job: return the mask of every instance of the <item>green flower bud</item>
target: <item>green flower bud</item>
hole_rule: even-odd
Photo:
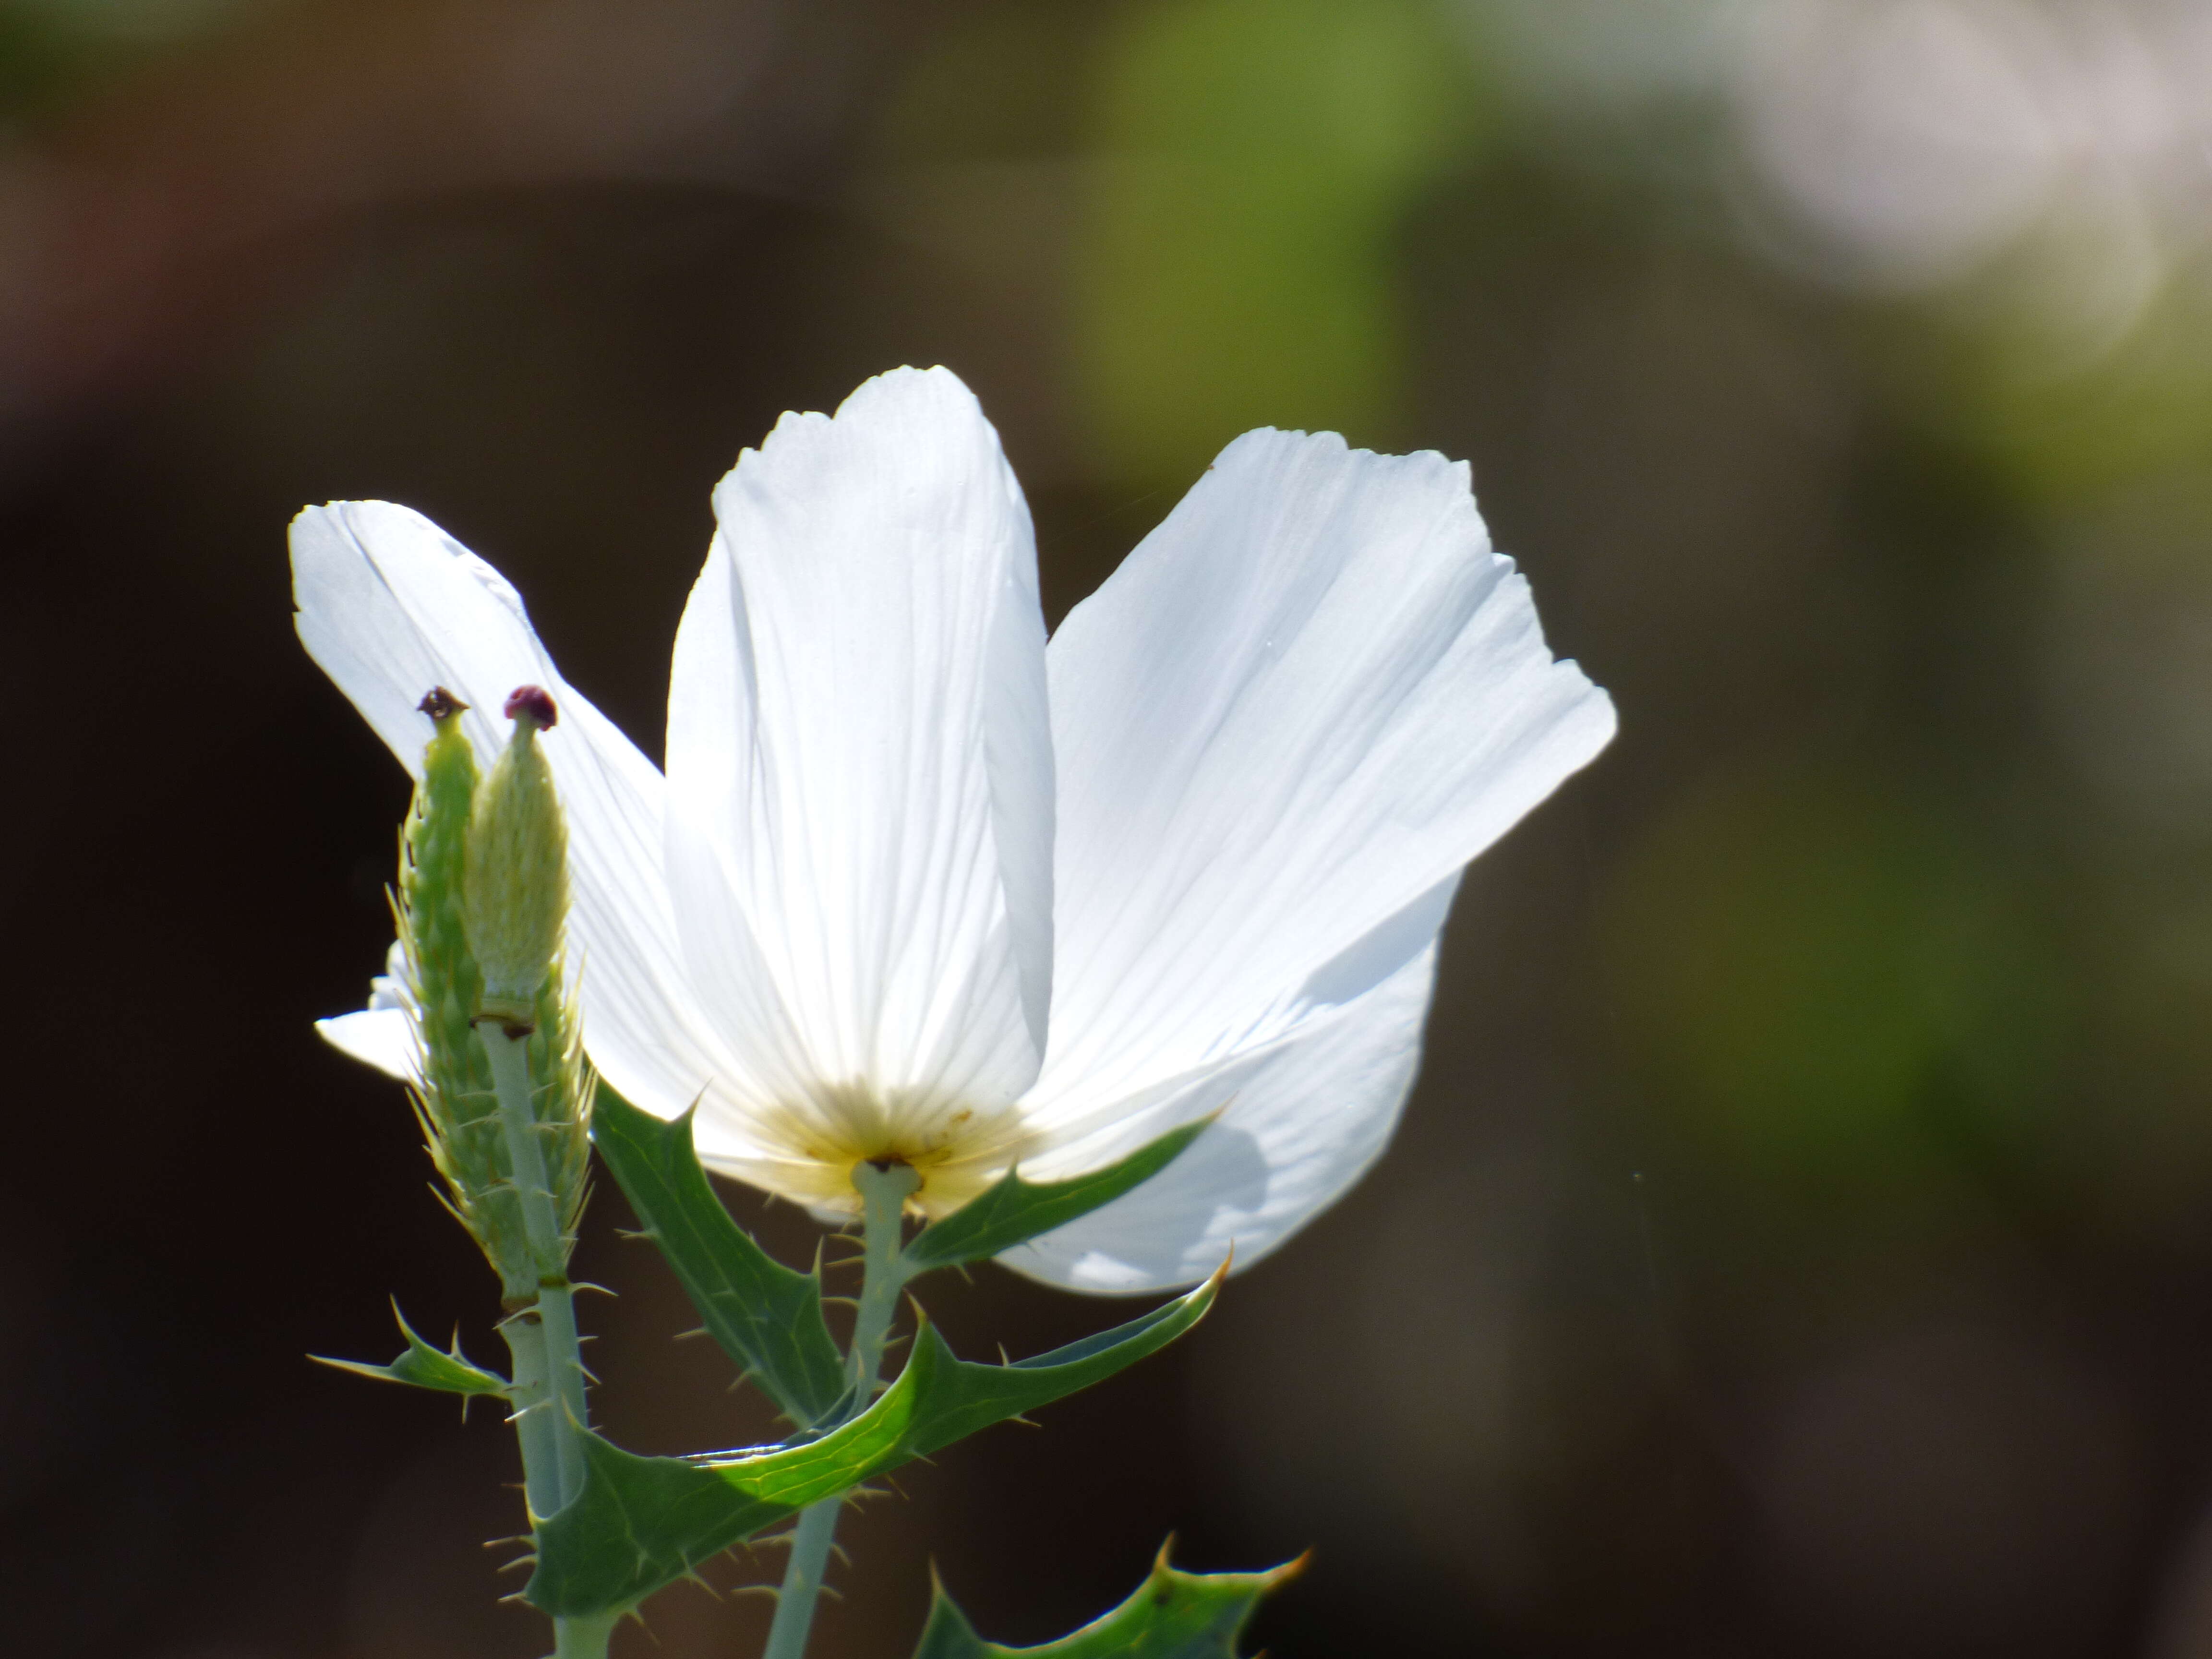
[[[435,733],[425,750],[423,772],[403,836],[398,916],[425,1053],[427,1081],[435,1089],[467,1092],[477,1080],[468,1024],[481,994],[481,978],[465,939],[461,908],[467,832],[478,779],[477,764],[458,716],[467,708],[440,687],[426,696],[420,708],[435,721]]]
[[[560,946],[568,901],[565,826],[550,767],[536,740],[539,730],[552,726],[557,716],[550,696],[537,687],[523,687],[509,696],[505,712],[514,723],[512,739],[490,773],[478,785],[466,843],[464,915],[466,939],[483,977],[477,1017],[501,1020],[514,1036],[530,1030]]]
[[[405,829],[395,908],[404,968],[404,1002],[416,1025],[423,1074],[412,1099],[450,1209],[472,1235],[501,1280],[504,1300],[520,1306],[537,1296],[543,1267],[531,1249],[487,1053],[472,1029],[484,995],[484,981],[468,939],[465,912],[468,843],[481,779],[459,717],[467,707],[441,687],[425,697],[421,708],[436,723]],[[565,1245],[570,1246],[586,1195],[587,1114],[593,1081],[581,1054],[579,1026],[556,963],[543,975],[526,1019],[533,1112],[543,1141],[546,1177]]]
[[[468,707],[439,687],[420,706],[435,725],[403,838],[396,920],[406,964],[407,997],[420,1039],[423,1077],[413,1101],[434,1164],[446,1186],[447,1206],[476,1239],[512,1298],[532,1294],[538,1273],[526,1246],[519,1199],[512,1180],[489,1060],[471,1026],[482,994],[482,977],[467,941],[463,915],[467,836],[480,774],[459,717]]]

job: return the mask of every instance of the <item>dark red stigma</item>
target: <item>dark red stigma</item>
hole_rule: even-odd
[[[434,686],[418,704],[418,710],[437,721],[441,721],[469,708],[470,705],[465,703],[443,686]]]
[[[515,690],[506,701],[503,712],[509,720],[528,719],[538,729],[550,728],[556,724],[557,712],[552,698],[544,689],[534,685],[525,685]]]

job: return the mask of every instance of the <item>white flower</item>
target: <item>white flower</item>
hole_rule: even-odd
[[[405,763],[417,766],[428,729],[415,706],[434,684],[460,696],[480,754],[504,738],[487,716],[520,684],[547,686],[562,716],[543,740],[569,813],[574,902],[569,933],[591,1058],[627,1099],[672,1117],[697,1102],[696,1145],[710,1167],[821,1210],[851,1206],[856,1161],[902,1157],[923,1174],[919,1206],[941,1214],[1013,1164],[1039,1181],[1103,1165],[1182,1121],[1221,1114],[1188,1152],[1144,1188],[1006,1258],[1020,1272],[1083,1291],[1132,1291],[1194,1281],[1235,1245],[1240,1266],[1256,1261],[1348,1188],[1384,1147],[1416,1069],[1439,931],[1463,866],[1605,744],[1615,726],[1608,698],[1545,646],[1524,580],[1491,548],[1461,463],[1351,451],[1339,437],[1261,430],[1242,437],[1047,645],[1028,513],[990,425],[958,379],[937,368],[881,375],[829,416],[791,414],[716,489],[717,534],[678,630],[672,669],[665,775],[556,672],[507,582],[421,516],[384,502],[340,503],[303,512],[293,529],[298,630],[308,650]],[[323,1023],[338,1045],[394,1071],[409,1063],[401,1012],[385,1009]]]

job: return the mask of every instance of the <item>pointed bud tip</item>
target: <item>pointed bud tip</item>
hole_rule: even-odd
[[[462,702],[444,686],[434,686],[425,696],[418,705],[418,710],[437,721],[441,722],[468,709],[471,706]]]
[[[552,698],[543,688],[533,685],[518,687],[507,699],[503,711],[507,718],[514,720],[527,720],[538,729],[550,729],[556,724],[557,712]]]

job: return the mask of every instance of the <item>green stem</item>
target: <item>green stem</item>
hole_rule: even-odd
[[[623,1615],[613,1613],[556,1620],[555,1659],[605,1659],[613,1629]]]
[[[502,1328],[515,1363],[515,1422],[524,1462],[526,1490],[533,1525],[567,1505],[584,1484],[581,1431],[588,1420],[573,1291],[566,1273],[568,1249],[548,1182],[532,1097],[527,1033],[512,1036],[500,1021],[484,1020],[475,1026],[489,1059],[505,1140],[539,1287],[536,1301],[513,1312]],[[556,1659],[603,1659],[612,1629],[612,1619],[555,1620]]]
[[[878,1382],[884,1347],[906,1277],[900,1261],[903,1200],[920,1187],[918,1173],[904,1164],[880,1165],[865,1162],[855,1166],[852,1179],[865,1204],[864,1277],[848,1360],[848,1379],[863,1390],[862,1405]],[[823,1499],[804,1510],[792,1538],[791,1551],[763,1659],[802,1659],[843,1503],[842,1494]]]
[[[538,1306],[555,1396],[547,1413],[555,1419],[556,1443],[563,1505],[580,1491],[584,1478],[582,1431],[588,1424],[584,1370],[580,1357],[580,1340],[575,1318],[573,1291],[563,1271],[541,1282]]]
[[[864,1277],[848,1360],[848,1381],[872,1396],[879,1376],[884,1346],[907,1277],[900,1259],[903,1203],[920,1186],[919,1174],[905,1163],[881,1166],[864,1162],[854,1168],[852,1178],[864,1201]]]
[[[549,1184],[532,1100],[527,1055],[528,1035],[510,1036],[499,1022],[487,1019],[476,1026],[490,1060],[504,1136],[522,1210],[526,1239],[540,1279],[535,1312],[542,1325],[551,1395],[548,1414],[553,1418],[558,1455],[558,1508],[574,1496],[582,1482],[582,1449],[575,1431],[588,1422],[573,1293],[566,1272],[568,1249]]]
[[[544,1330],[534,1304],[515,1310],[499,1327],[512,1357],[511,1417],[521,1449],[528,1510],[534,1516],[551,1514],[561,1506],[562,1498],[556,1417],[550,1395]]]
[[[792,1538],[790,1556],[778,1595],[775,1614],[763,1659],[800,1659],[809,1638],[817,1599],[822,1588],[843,1501],[842,1495],[821,1500],[803,1510]]]

